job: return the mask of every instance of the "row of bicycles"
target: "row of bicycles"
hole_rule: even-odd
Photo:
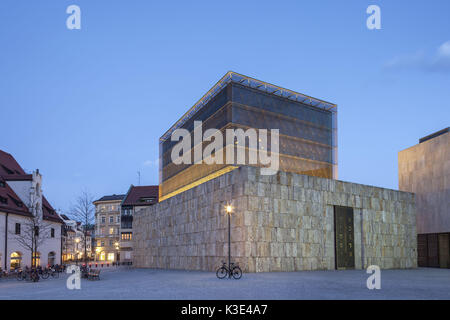
[[[64,267],[59,266],[55,266],[42,268],[43,267],[29,268],[28,266],[23,269],[16,269],[8,273],[4,271],[0,268],[0,278],[15,278],[19,281],[29,281],[36,282],[42,279],[55,278],[59,278],[59,274],[64,271]]]
[[[47,279],[50,277],[55,278],[59,278],[59,274],[60,272],[54,268],[48,267],[44,268],[40,267],[34,268],[29,268],[27,267],[23,270],[19,270],[17,273],[17,279],[18,281],[22,281],[24,280],[36,282],[40,280],[41,279]]]

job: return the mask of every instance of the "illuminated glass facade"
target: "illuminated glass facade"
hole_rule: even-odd
[[[337,109],[336,105],[232,72],[229,72],[169,130],[160,138],[160,199],[163,200],[178,193],[236,168],[237,164],[174,164],[171,159],[172,149],[179,141],[171,141],[171,133],[178,128],[184,128],[192,133],[194,129],[194,121],[201,120],[203,132],[211,128],[222,131],[224,137],[223,146],[230,142],[225,140],[225,130],[241,128],[245,130],[250,128],[261,129],[279,129],[279,170],[329,178],[337,178],[337,132],[336,121]],[[248,158],[249,147],[246,143],[245,150]],[[194,139],[191,133],[192,140],[191,144],[194,148]],[[210,143],[203,141],[203,148]],[[268,142],[268,151],[272,151]],[[224,147],[224,160],[226,156]],[[253,165],[262,166],[258,163]]]

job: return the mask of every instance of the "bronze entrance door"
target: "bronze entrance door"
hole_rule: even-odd
[[[347,207],[335,206],[334,209],[335,238],[335,261],[336,269],[355,269],[354,246],[354,225],[353,208]]]

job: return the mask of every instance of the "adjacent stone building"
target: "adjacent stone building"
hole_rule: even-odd
[[[450,268],[450,129],[446,128],[420,139],[418,144],[399,152],[398,157],[399,181],[399,189],[416,193],[417,215],[418,251],[419,266],[426,267],[435,267]]]

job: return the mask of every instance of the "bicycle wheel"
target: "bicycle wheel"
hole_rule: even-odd
[[[234,279],[240,279],[242,276],[242,270],[237,266],[235,266],[232,270],[232,275]]]
[[[31,280],[34,282],[38,282],[40,278],[39,279],[39,274],[37,272],[33,272],[30,276],[31,276]]]
[[[217,278],[222,279],[226,277],[228,273],[228,272],[227,268],[222,266],[223,267],[218,268],[216,272],[216,274]]]
[[[17,280],[20,281],[24,280],[25,278],[25,274],[22,272],[18,272],[16,276]]]
[[[41,278],[44,279],[48,279],[50,275],[49,272],[44,272],[41,274]]]

